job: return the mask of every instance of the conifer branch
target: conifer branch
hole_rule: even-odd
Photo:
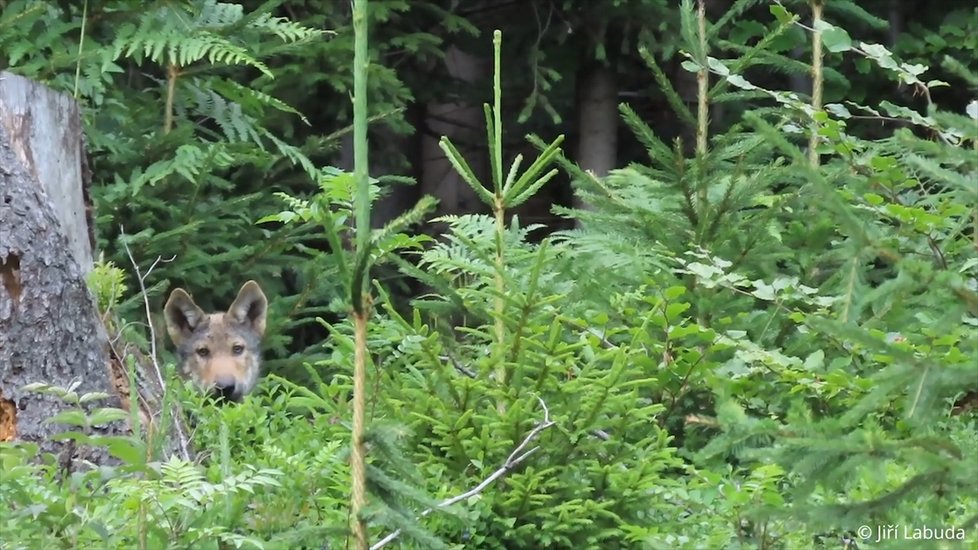
[[[492,206],[495,222],[495,283],[496,295],[494,300],[495,332],[497,351],[496,355],[499,362],[496,375],[499,383],[506,386],[508,379],[508,371],[505,364],[503,348],[505,347],[505,282],[504,275],[505,269],[504,248],[505,232],[505,215],[506,205],[502,172],[502,130],[501,107],[501,46],[502,36],[500,30],[495,30],[493,39],[494,51],[494,98],[492,128],[492,140],[490,144],[490,151],[494,166],[494,193]],[[500,413],[505,409],[501,400],[499,406]],[[487,118],[487,124],[491,121]]]
[[[544,430],[556,424],[550,419],[549,410],[542,398],[537,397],[544,412],[544,416],[513,450],[501,466],[477,485],[465,492],[439,502],[435,507],[426,509],[420,514],[419,518],[425,517],[437,509],[447,507],[479,494],[495,481],[513,470],[517,466],[538,450],[539,446],[526,450],[530,443]],[[370,547],[370,550],[378,550],[394,540],[403,533],[401,529],[397,529],[386,536]]]

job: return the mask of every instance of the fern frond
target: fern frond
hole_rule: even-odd
[[[186,67],[205,60],[212,65],[238,65],[255,68],[271,79],[275,76],[255,54],[244,47],[236,36],[241,33],[259,36],[270,35],[287,45],[321,36],[323,32],[280,17],[274,17],[265,12],[258,12],[245,17],[241,4],[219,2],[212,0],[198,0],[187,4],[167,4],[142,17],[138,25],[124,24],[117,30],[112,49],[112,60],[127,56],[167,66]]]

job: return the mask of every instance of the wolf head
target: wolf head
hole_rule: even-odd
[[[241,288],[236,299],[225,313],[206,314],[183,289],[178,288],[172,291],[164,307],[167,330],[177,349],[183,373],[205,390],[225,399],[238,401],[255,387],[260,371],[261,342],[265,330],[267,299],[258,284],[249,280]]]

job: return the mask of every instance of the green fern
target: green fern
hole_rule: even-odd
[[[213,65],[243,65],[257,69],[267,76],[273,77],[267,66],[240,44],[236,34],[270,34],[287,43],[308,40],[321,35],[321,31],[307,28],[297,23],[263,13],[245,19],[242,5],[206,0],[198,0],[186,5],[168,5],[160,6],[143,17],[138,25],[126,24],[118,29],[113,48],[115,58],[129,57],[162,65],[185,67],[204,60]]]

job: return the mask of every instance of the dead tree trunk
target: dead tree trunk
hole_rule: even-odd
[[[51,435],[65,430],[65,426],[43,422],[66,405],[52,396],[22,391],[24,384],[43,382],[62,387],[78,381],[78,394],[100,391],[112,394],[108,373],[107,341],[91,295],[84,280],[91,263],[90,235],[82,192],[82,134],[77,106],[71,98],[9,73],[0,73],[0,438],[37,442],[44,449],[100,463],[105,455],[100,451],[62,446],[49,440]],[[100,433],[120,431],[121,425],[97,429]]]

